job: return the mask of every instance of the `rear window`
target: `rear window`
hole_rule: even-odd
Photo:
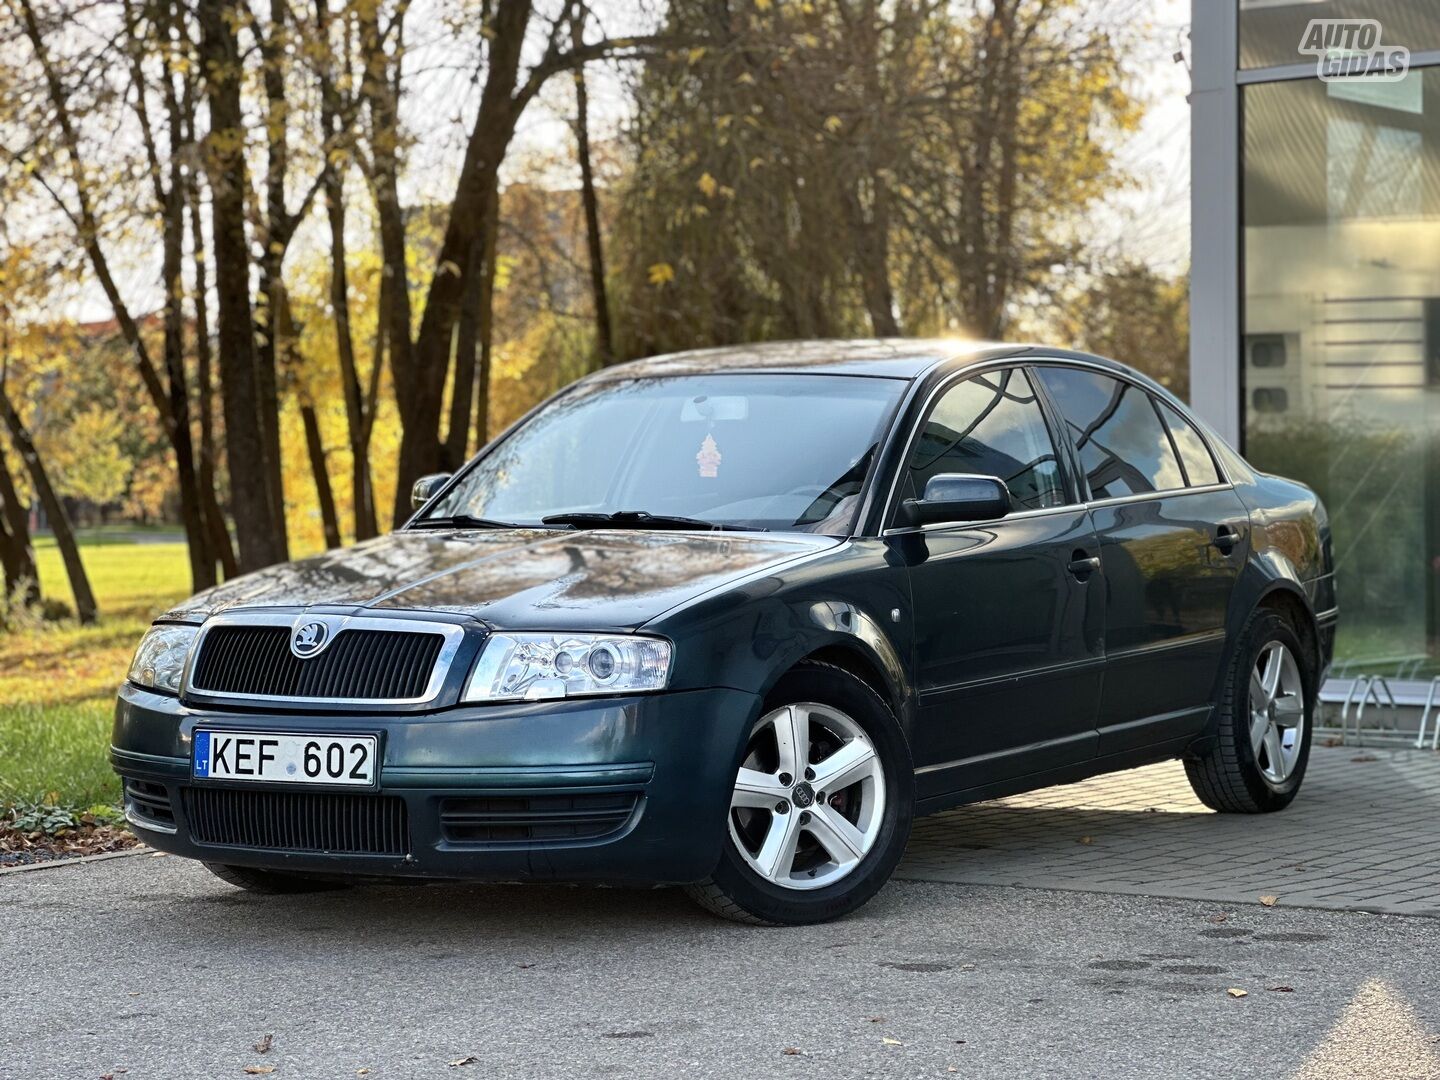
[[[1186,483],[1175,450],[1148,393],[1133,384],[1096,373],[1066,368],[1041,368],[1041,376],[1060,409],[1080,455],[1082,468],[1094,500],[1184,488]]]
[[[1217,467],[1199,432],[1173,408],[1161,401],[1160,407],[1181,459],[1190,486],[1197,487],[1217,484],[1222,481]]]

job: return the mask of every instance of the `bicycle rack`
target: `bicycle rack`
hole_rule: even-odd
[[[1431,680],[1420,722],[1415,747],[1424,749],[1425,737],[1430,719],[1436,703],[1437,691],[1440,691],[1440,675]],[[1431,750],[1440,748],[1440,716],[1437,716],[1435,730],[1430,743]]]
[[[1392,721],[1390,727],[1394,728],[1394,720],[1398,706],[1387,679],[1380,675],[1356,675],[1341,710],[1341,730],[1342,740],[1348,734],[1351,705],[1356,705],[1355,718],[1355,747],[1363,745],[1362,725],[1367,706],[1371,704],[1380,709],[1388,710]],[[1432,682],[1432,698],[1436,691]]]

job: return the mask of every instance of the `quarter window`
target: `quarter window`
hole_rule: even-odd
[[[1180,456],[1189,486],[1196,487],[1218,484],[1221,480],[1217,467],[1198,431],[1174,409],[1161,401],[1160,408]]]
[[[1055,448],[1032,384],[1022,369],[1007,369],[963,380],[943,394],[924,423],[907,469],[906,492],[909,497],[921,497],[928,479],[940,473],[965,473],[998,477],[1006,483],[1016,506],[1035,510],[1067,503]]]
[[[1148,393],[1136,386],[1107,376],[1068,368],[1043,368],[1043,379],[1060,407],[1079,454],[1093,499],[1103,499],[1182,488],[1186,485],[1175,450]]]

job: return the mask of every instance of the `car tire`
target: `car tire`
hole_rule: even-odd
[[[851,795],[858,789],[873,793],[880,779],[882,796],[870,824],[875,829],[868,850],[835,882],[818,887],[787,887],[763,876],[741,848],[735,807],[727,810],[727,833],[719,862],[709,879],[687,887],[690,897],[717,916],[754,925],[807,925],[844,917],[868,902],[888,880],[906,847],[914,812],[914,771],[907,740],[888,703],[872,686],[843,668],[823,662],[805,662],[781,678],[762,706],[762,718],[790,706],[817,705],[847,719],[874,751],[876,778],[846,789],[840,798],[862,800],[868,795]],[[836,794],[823,792],[811,807],[816,814],[837,812]],[[817,833],[807,842],[825,858]],[[798,811],[799,795],[790,810],[808,820],[810,813]],[[748,760],[743,750],[736,770]],[[824,758],[813,763],[823,767]]]
[[[229,884],[253,893],[271,895],[299,894],[340,890],[347,887],[346,883],[338,880],[293,873],[232,865],[206,862],[204,866],[214,875]]]
[[[1224,813],[1264,813],[1282,810],[1293,801],[1304,778],[1310,750],[1317,688],[1313,660],[1286,619],[1273,610],[1257,609],[1246,622],[1228,669],[1218,707],[1214,740],[1203,752],[1185,758],[1185,770],[1196,795],[1209,809]],[[1266,698],[1264,677],[1270,659],[1288,654],[1295,670],[1287,672],[1281,659],[1280,683],[1290,680],[1294,693],[1278,695],[1288,718],[1298,722],[1299,731],[1278,725],[1276,695]],[[1280,732],[1272,741],[1270,728]]]

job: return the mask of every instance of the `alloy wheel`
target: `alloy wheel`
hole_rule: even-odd
[[[773,710],[761,717],[752,731],[732,795],[729,822],[731,840],[750,867],[765,879],[786,889],[809,890],[833,884],[851,873],[875,845],[883,821],[886,797],[883,769],[874,745],[857,722],[836,708],[816,703],[798,703]]]
[[[1278,641],[1271,641],[1262,648],[1251,674],[1249,694],[1250,716],[1250,737],[1256,763],[1266,781],[1274,787],[1283,784],[1293,772],[1300,753],[1306,720],[1304,686],[1297,661],[1287,646]]]

